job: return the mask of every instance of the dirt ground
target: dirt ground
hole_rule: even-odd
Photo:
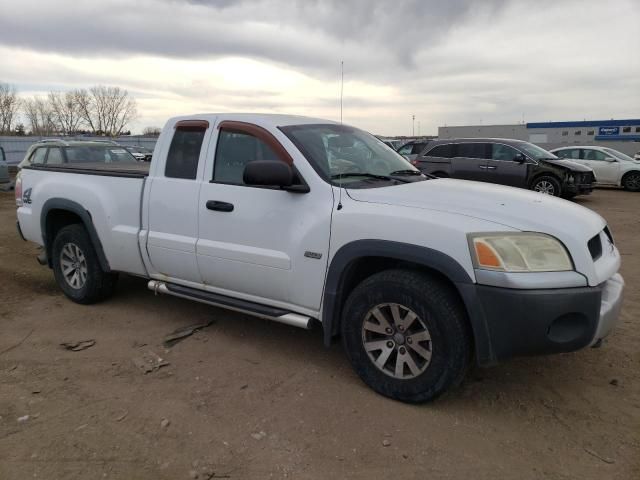
[[[81,306],[68,301],[57,288],[50,270],[35,263],[36,247],[18,239],[12,193],[0,193],[0,479],[111,479],[385,478],[402,473],[403,478],[640,479],[640,215],[640,195],[614,190],[600,190],[578,202],[602,214],[608,220],[623,256],[622,272],[627,282],[626,299],[620,325],[601,348],[554,356],[519,359],[488,369],[474,369],[462,386],[430,405],[411,406],[385,399],[367,388],[351,370],[339,344],[325,350],[320,329],[309,332],[167,296],[153,296],[142,279],[122,277],[115,297],[101,305]],[[180,327],[211,320],[215,323],[168,349],[161,344],[164,336]],[[170,364],[145,374],[138,366],[152,352]],[[60,343],[94,339],[95,345],[83,351],[66,351]]]

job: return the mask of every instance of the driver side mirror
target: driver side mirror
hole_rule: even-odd
[[[300,185],[294,185],[294,173],[292,167],[283,161],[275,160],[258,160],[247,163],[243,172],[243,182],[247,185],[251,186],[278,187],[284,190],[299,193],[306,193],[310,190],[306,184]]]
[[[518,153],[514,156],[513,161],[520,163],[524,163],[526,161],[526,157],[525,155],[521,153]]]

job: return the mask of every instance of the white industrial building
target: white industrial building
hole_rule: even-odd
[[[596,145],[609,147],[620,151],[632,156],[640,150],[640,119],[619,120],[570,121],[562,122],[545,122],[505,125],[446,126],[438,128],[438,138],[477,138],[481,137],[518,139],[528,141],[547,149],[570,145]]]

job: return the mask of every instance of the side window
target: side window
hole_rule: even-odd
[[[457,149],[456,156],[460,157],[480,159],[486,159],[486,144],[480,143],[461,143],[457,145]]]
[[[583,152],[584,157],[582,157],[586,160],[590,160],[603,161],[606,159],[606,154],[598,150],[584,149]]]
[[[425,154],[428,156],[446,158],[453,158],[453,144],[446,144],[444,145],[439,145],[432,149]]]
[[[508,161],[513,161],[515,157],[519,152],[514,148],[510,146],[502,144],[492,144],[492,150],[491,159],[495,160]]]
[[[49,152],[47,156],[46,163],[48,165],[58,165],[64,163],[64,159],[63,154],[61,149],[57,147],[50,147]]]
[[[425,143],[416,143],[418,144],[414,144],[412,149],[411,150],[411,154],[418,154],[418,155],[423,151],[427,144]]]
[[[34,164],[43,164],[46,155],[47,149],[43,147],[42,147],[35,149],[30,158],[31,163]]]
[[[399,154],[404,155],[411,154],[411,153],[413,149],[413,144],[409,144],[401,147],[398,151]]]
[[[243,177],[244,169],[247,163],[257,160],[280,160],[279,156],[264,142],[260,139],[250,134],[230,131],[223,129],[219,132],[214,165],[213,181],[223,183],[240,185],[244,184]]]
[[[190,179],[192,180],[196,178],[199,158],[202,144],[206,130],[204,127],[178,127],[175,131],[168,153],[165,169],[165,176],[171,178]]]
[[[579,149],[564,149],[566,150],[561,150],[555,153],[558,157],[562,158],[571,159],[579,159]]]

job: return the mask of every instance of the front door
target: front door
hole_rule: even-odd
[[[487,168],[491,179],[490,181],[494,183],[516,187],[527,188],[527,163],[514,160],[521,152],[511,146],[499,143],[491,143],[491,154],[487,164]]]
[[[601,184],[617,184],[620,163],[616,159],[600,150],[584,148],[581,152],[581,163],[592,168],[594,172],[597,182]]]
[[[197,261],[204,283],[221,294],[230,294],[250,301],[275,305],[293,304],[315,311],[319,310],[327,264],[333,193],[330,184],[316,185],[307,193],[294,193],[278,189],[245,185],[243,179],[244,166],[249,162],[256,160],[278,160],[291,164],[293,160],[271,133],[254,125],[238,122],[222,122],[212,140],[210,149],[216,152],[213,164],[201,188],[197,207],[200,231],[197,246]]]

